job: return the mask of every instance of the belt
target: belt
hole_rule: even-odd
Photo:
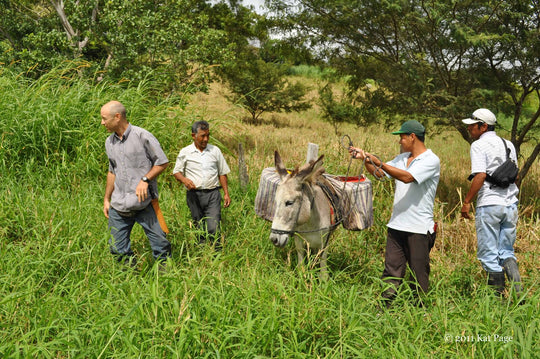
[[[221,186],[217,186],[219,187],[216,187],[212,189],[195,189],[192,191],[205,193],[214,191],[217,190],[218,190],[222,187]]]
[[[138,213],[142,211],[142,209],[140,210],[122,211],[120,211],[118,210],[113,208],[121,217],[128,218],[135,217]]]

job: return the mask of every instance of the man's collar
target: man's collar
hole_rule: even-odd
[[[487,131],[483,133],[479,138],[479,139],[485,137],[496,136],[496,135],[495,131]]]
[[[121,139],[115,131],[114,136],[114,138],[118,140],[119,141],[123,142],[123,141],[127,140],[128,137],[131,131],[132,127],[131,123],[130,125],[129,123],[128,126],[126,130],[124,132],[122,136],[122,138]]]
[[[202,151],[199,150],[196,146],[194,142],[191,143],[193,144],[189,145],[192,147],[191,150],[193,152],[203,153],[210,150],[209,149],[210,144],[207,144],[206,148]]]

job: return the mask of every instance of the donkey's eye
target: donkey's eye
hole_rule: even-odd
[[[285,205],[288,206],[292,206],[294,203],[294,201],[289,200],[285,202]]]

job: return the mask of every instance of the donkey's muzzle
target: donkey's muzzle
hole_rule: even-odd
[[[280,247],[284,247],[288,242],[289,238],[294,232],[290,231],[271,229],[270,239],[274,245]]]

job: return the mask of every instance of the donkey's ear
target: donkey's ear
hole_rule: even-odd
[[[323,165],[323,161],[324,155],[322,155],[315,161],[314,166],[315,169],[321,167]]]
[[[299,176],[304,182],[311,181],[312,181],[314,177],[323,172],[324,172],[324,168],[321,172],[320,168],[322,168],[324,155],[321,155],[317,160],[313,162],[313,161],[308,164],[310,165],[304,165],[300,170],[298,174],[298,178]]]
[[[279,154],[277,150],[276,150],[274,155],[275,159],[275,167],[277,171],[281,178],[283,178],[288,175],[288,173]]]

